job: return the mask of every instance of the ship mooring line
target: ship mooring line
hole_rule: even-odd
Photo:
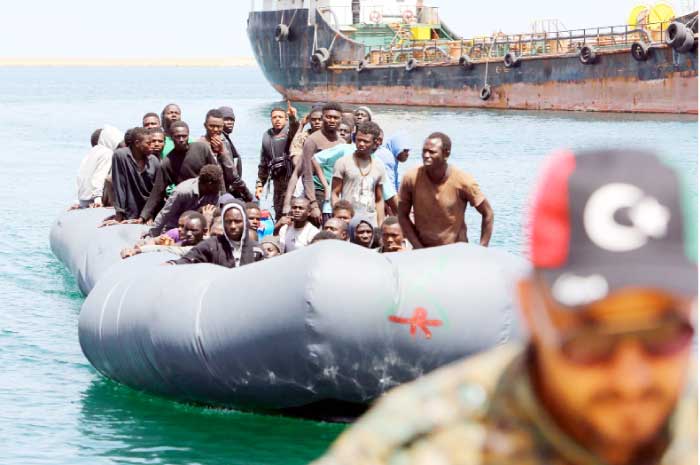
[[[488,71],[490,59],[492,52],[494,45],[495,47],[496,36],[494,36],[487,56],[486,66],[485,69],[484,86],[488,85]]]

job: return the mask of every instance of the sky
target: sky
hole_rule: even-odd
[[[200,59],[253,56],[246,33],[246,20],[250,6],[250,0],[207,0],[196,2],[177,0],[122,0],[109,2],[102,0],[9,0],[3,2],[2,23],[0,30],[0,58],[27,59],[91,59],[128,59],[173,58]],[[558,18],[567,28],[574,28],[624,24],[632,8],[642,2],[630,0],[587,0],[583,2],[556,0],[499,0],[488,2],[464,0],[425,0],[425,4],[439,7],[441,16],[455,32],[466,37],[487,34],[500,30],[507,33],[528,32],[532,21],[547,18]],[[670,0],[677,8],[698,3],[694,0]]]

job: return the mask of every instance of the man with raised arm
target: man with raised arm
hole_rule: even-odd
[[[273,109],[270,114],[272,127],[263,134],[255,195],[258,200],[262,197],[264,185],[271,181],[273,189],[273,204],[275,212],[275,220],[279,221],[283,215],[283,209],[285,196],[292,171],[292,162],[289,152],[291,144],[300,126],[297,120],[297,111],[288,101],[287,110],[278,107]]]

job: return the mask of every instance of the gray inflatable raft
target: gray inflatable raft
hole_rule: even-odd
[[[144,228],[140,226],[95,227],[109,210],[79,210],[62,215],[50,233],[53,252],[76,277],[83,293],[89,293],[80,314],[79,335],[83,352],[100,373],[134,388],[184,401],[244,409],[279,410],[302,407],[325,401],[366,404],[393,386],[412,380],[446,363],[519,337],[520,332],[513,301],[515,280],[528,268],[525,261],[499,250],[464,244],[396,254],[384,255],[340,241],[325,241],[290,254],[234,270],[212,265],[160,266],[172,256],[159,253],[143,254],[121,261],[118,251],[134,243]]]

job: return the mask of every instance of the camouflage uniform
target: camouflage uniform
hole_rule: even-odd
[[[515,346],[502,346],[490,352],[443,368],[412,383],[400,387],[390,393],[338,439],[327,454],[312,465],[542,465],[596,465],[605,463],[577,444],[554,424],[534,396],[529,379],[525,351]],[[697,465],[697,398],[694,388],[690,385],[670,423],[671,441],[659,445],[660,454],[647,454],[640,463],[670,465]]]

